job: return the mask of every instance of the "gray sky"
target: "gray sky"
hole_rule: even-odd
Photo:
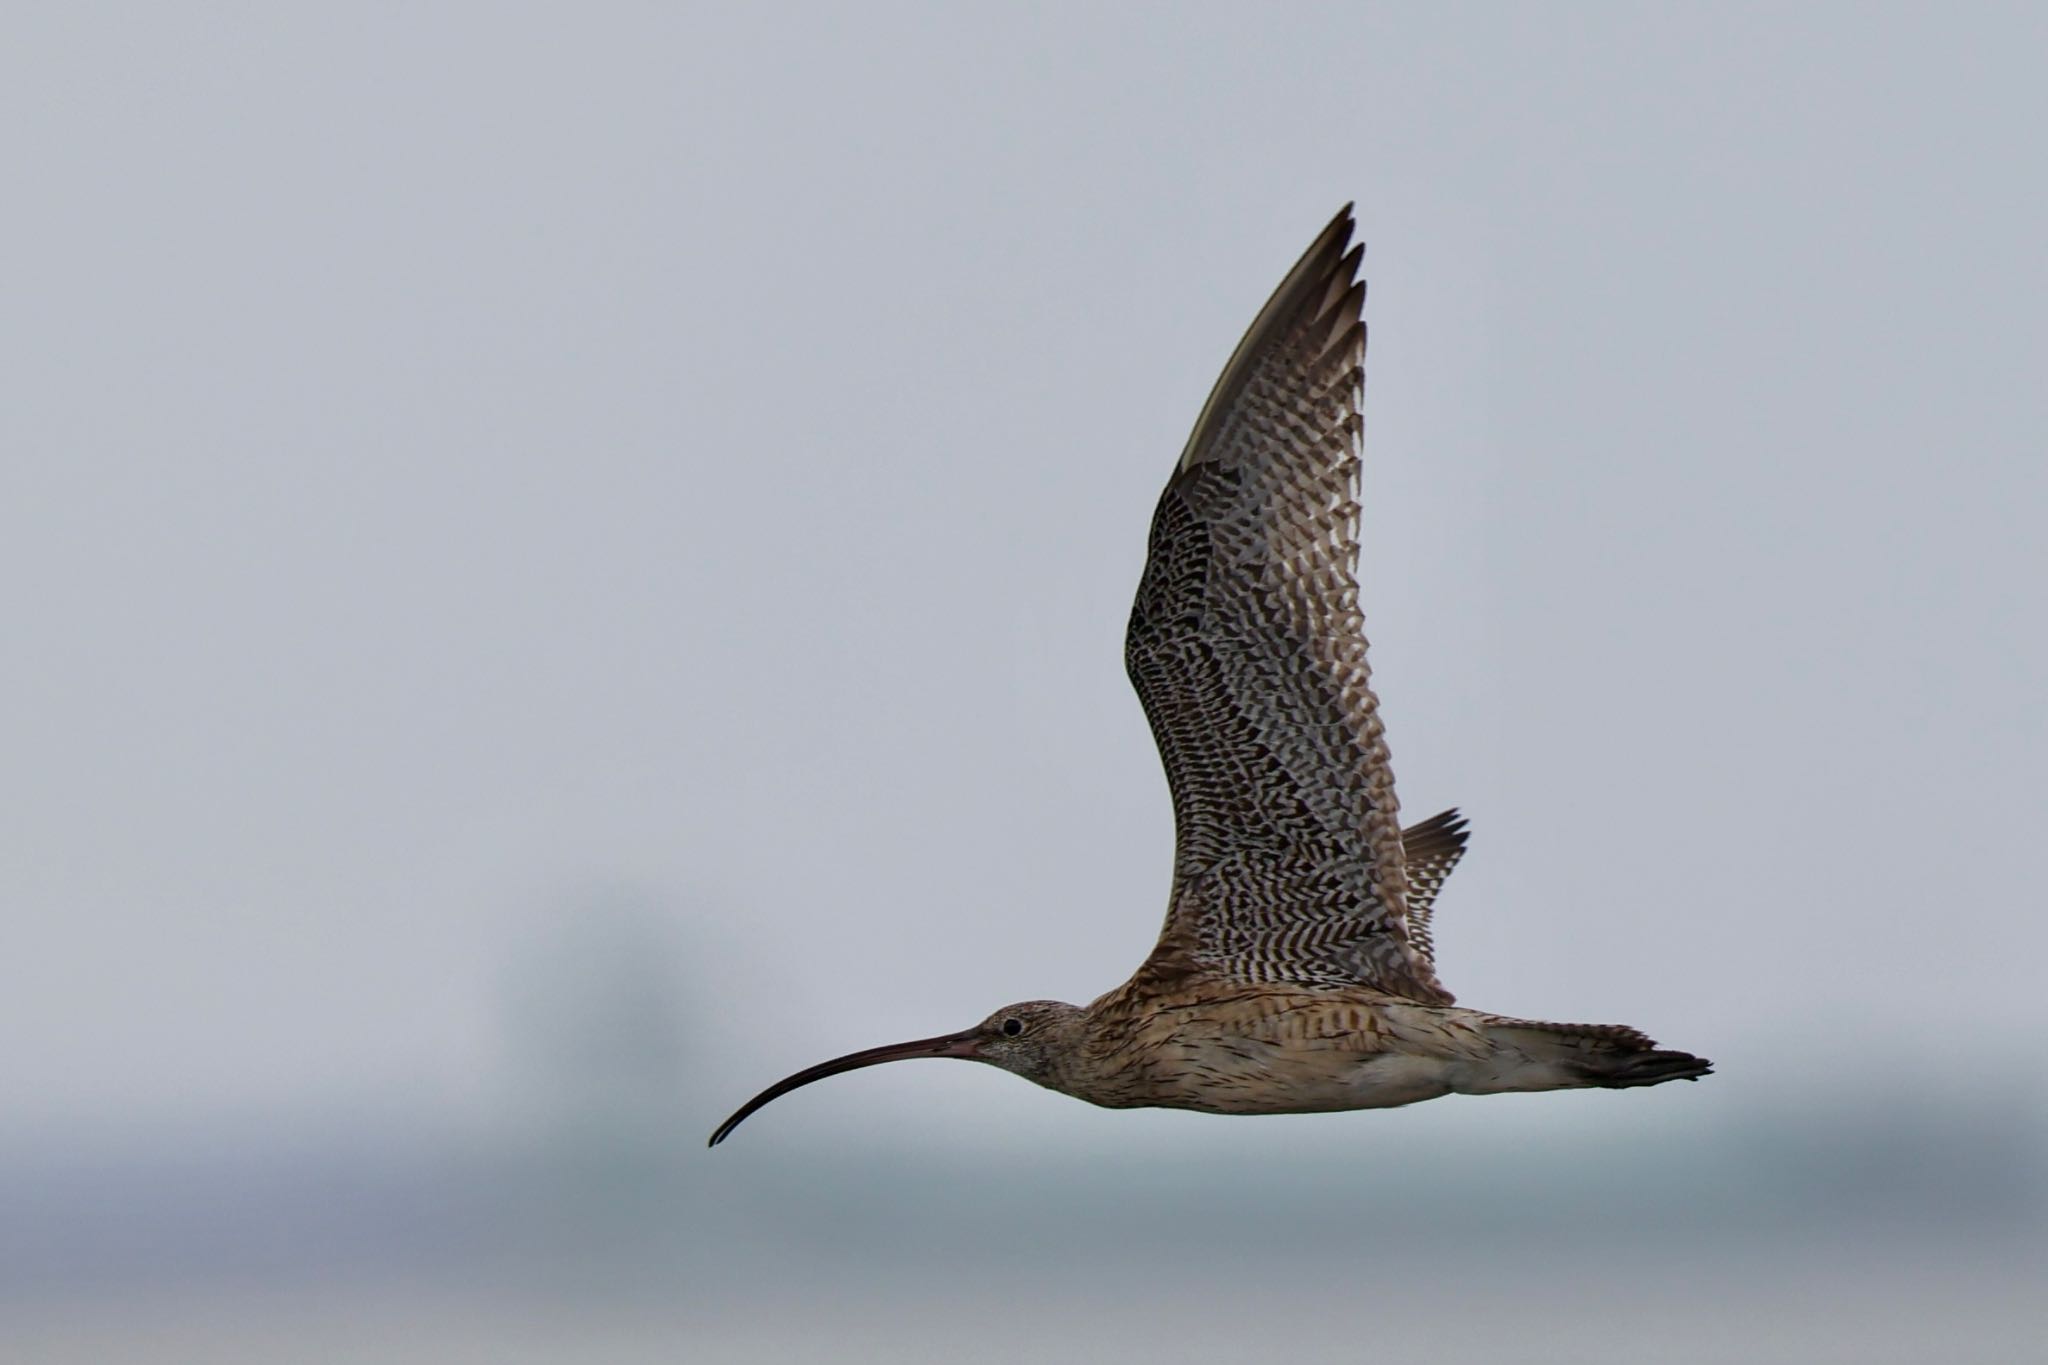
[[[677,1120],[694,1135],[774,1075],[839,1051],[960,1026],[1017,997],[1091,998],[1137,964],[1162,913],[1171,836],[1165,789],[1119,651],[1152,501],[1218,368],[1268,288],[1339,203],[1356,198],[1369,256],[1365,600],[1406,812],[1462,805],[1477,833],[1439,916],[1444,978],[1467,1004],[1546,1017],[1629,1022],[1722,1064],[1714,1081],[1626,1106],[1447,1106],[1445,1131],[1709,1118],[1833,1084],[1843,1062],[2029,1086],[2045,1024],[2036,844],[2044,763],[2044,192],[2039,8],[1803,7],[753,7],[52,8],[11,17],[0,57],[0,143],[9,171],[0,388],[0,741],[9,949],[0,955],[1,1125],[29,1139],[258,1117],[488,1123],[519,1087],[521,981],[603,914],[676,966],[698,1076]],[[854,1132],[906,1146],[1255,1142],[1179,1115],[1102,1115],[972,1068],[896,1068],[813,1090],[757,1121],[791,1143]]]

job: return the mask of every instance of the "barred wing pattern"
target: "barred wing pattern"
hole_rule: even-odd
[[[1469,838],[1469,824],[1456,809],[1448,810],[1403,831],[1410,942],[1416,951],[1434,963],[1435,953],[1431,931],[1435,899],[1449,875],[1463,855]]]
[[[1411,937],[1401,832],[1389,758],[1369,681],[1356,581],[1359,414],[1365,335],[1350,207],[1310,247],[1262,310],[1217,382],[1155,513],[1147,564],[1130,619],[1125,659],[1162,756],[1177,818],[1175,878],[1165,928],[1149,965],[1157,973],[1198,973],[1240,981],[1371,987],[1429,1004],[1452,1002]]]

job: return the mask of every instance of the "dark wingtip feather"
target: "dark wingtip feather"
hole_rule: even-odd
[[[1330,318],[1327,335],[1344,335],[1346,318],[1338,309],[1349,308],[1354,318],[1363,298],[1363,287],[1353,279],[1363,254],[1363,244],[1353,247],[1351,239],[1356,226],[1352,204],[1347,203],[1308,247],[1273,292],[1239,342],[1208,396],[1181,456],[1178,467],[1184,471],[1196,463],[1230,411],[1238,395],[1269,346],[1306,321],[1312,325]],[[1349,301],[1355,292],[1358,302]]]
[[[1457,808],[1450,808],[1403,831],[1403,842],[1409,858],[1427,857],[1453,851],[1461,853],[1469,843],[1469,822]]]

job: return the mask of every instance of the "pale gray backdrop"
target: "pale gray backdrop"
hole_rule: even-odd
[[[1224,1359],[1429,1353],[1434,1359],[2005,1359],[2038,1336],[2047,1206],[2041,828],[2048,182],[2038,6],[20,6],[0,30],[0,623],[0,906],[0,1347],[9,1359]],[[1476,834],[1439,914],[1444,977],[1468,1004],[1546,1017],[1634,1023],[1721,1066],[1703,1085],[1265,1121],[1093,1111],[978,1067],[893,1067],[804,1091],[707,1155],[703,1135],[755,1087],[835,1052],[956,1028],[1017,997],[1091,998],[1136,965],[1164,909],[1170,811],[1119,648],[1152,501],[1228,348],[1293,255],[1347,198],[1370,246],[1364,600],[1406,812],[1462,805]]]

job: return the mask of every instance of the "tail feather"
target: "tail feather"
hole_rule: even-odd
[[[1623,1088],[1654,1085],[1673,1080],[1696,1080],[1712,1072],[1712,1062],[1678,1050],[1651,1049],[1596,1067],[1585,1068],[1584,1073],[1590,1085],[1608,1088]]]
[[[1583,1025],[1502,1019],[1487,1029],[1495,1044],[1512,1050],[1538,1066],[1554,1068],[1564,1085],[1609,1088],[1624,1088],[1654,1085],[1674,1080],[1696,1080],[1712,1072],[1712,1062],[1682,1051],[1658,1048],[1656,1042],[1636,1029],[1620,1025]]]

